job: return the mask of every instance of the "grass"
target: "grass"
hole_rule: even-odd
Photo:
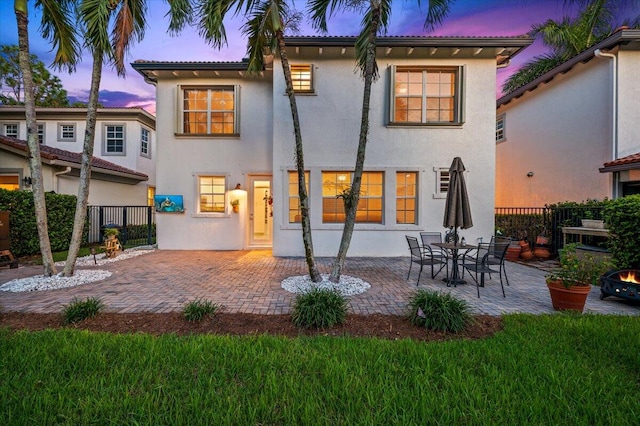
[[[188,336],[113,335],[74,330],[19,332],[0,329],[0,410],[4,424],[302,424],[326,425],[341,424],[498,424],[585,425],[600,424],[633,425],[640,417],[640,338],[640,317],[630,317],[557,314],[544,316],[514,315],[505,316],[505,329],[490,339],[471,341],[460,340],[435,343],[323,337],[289,339],[267,336]]]
[[[76,296],[69,305],[64,306],[63,313],[63,322],[66,324],[70,324],[80,322],[88,318],[92,318],[102,310],[104,306],[103,302],[99,298],[90,297],[84,300],[79,300]]]
[[[347,314],[347,310],[348,300],[337,291],[325,289],[313,288],[306,292],[297,295],[293,303],[291,313],[292,320],[296,327],[303,328],[324,328],[343,323]]]
[[[206,317],[213,317],[220,310],[220,306],[207,299],[197,299],[186,304],[184,307],[182,312],[185,319],[190,322],[195,322],[203,320]]]

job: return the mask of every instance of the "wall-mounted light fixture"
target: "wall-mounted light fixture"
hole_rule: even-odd
[[[22,180],[24,186],[31,186],[32,184],[32,178],[30,177],[24,177]]]
[[[234,189],[237,190],[242,190],[241,184],[239,183],[237,183]]]
[[[534,172],[531,171],[527,173],[527,177],[528,177],[530,178],[534,176]]]
[[[234,213],[238,213],[239,211],[240,200],[244,198],[245,196],[245,192],[242,188],[241,184],[237,183],[234,188],[234,189],[230,191],[231,198],[230,205],[232,206],[232,210]]]

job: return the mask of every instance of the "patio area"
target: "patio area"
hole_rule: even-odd
[[[16,293],[0,291],[0,306],[3,311],[42,312],[57,313],[75,297],[82,299],[95,296],[102,300],[107,311],[124,313],[133,312],[165,312],[180,311],[185,303],[201,298],[223,305],[227,312],[241,312],[261,314],[287,314],[295,295],[282,289],[280,283],[286,277],[306,274],[305,258],[275,258],[269,250],[237,251],[179,251],[157,250],[151,253],[94,268],[111,271],[113,276],[101,281],[64,289]],[[539,314],[554,312],[544,279],[545,271],[517,263],[507,262],[506,268],[511,286],[505,286],[506,299],[502,295],[497,274],[480,289],[481,298],[477,297],[475,284],[470,278],[467,284],[449,288],[441,279],[444,273],[432,280],[427,269],[422,272],[420,286],[416,287],[417,269],[413,268],[410,279],[406,280],[409,264],[408,257],[348,258],[343,274],[361,278],[371,284],[371,289],[364,293],[350,297],[349,311],[360,315],[376,313],[398,315],[404,314],[408,300],[417,287],[451,293],[467,301],[475,314],[498,315],[517,312]],[[600,289],[594,286],[588,298],[584,313],[640,315],[640,306],[615,297],[599,300]],[[0,268],[0,285],[14,279],[42,274],[41,266],[22,266],[17,269]],[[318,258],[321,273],[328,273],[334,258]]]

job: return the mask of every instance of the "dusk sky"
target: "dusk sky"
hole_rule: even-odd
[[[542,22],[549,18],[559,19],[568,12],[562,0],[457,0],[445,22],[429,35],[423,29],[426,0],[420,10],[416,1],[395,1],[390,28],[386,35],[482,36],[513,36],[528,33],[532,24]],[[169,36],[166,32],[168,21],[165,16],[168,11],[167,1],[149,0],[148,25],[144,40],[131,48],[126,62],[130,63],[137,59],[176,61],[239,61],[245,56],[246,42],[241,35],[239,18],[226,22],[228,46],[222,50],[214,49],[201,39],[196,30],[189,28],[176,37]],[[140,106],[155,114],[155,96],[154,87],[145,83],[140,75],[128,65],[126,78],[119,78],[111,68],[104,66],[99,102],[106,106]],[[87,101],[91,74],[91,55],[85,53],[82,63],[77,67],[77,72],[71,75],[63,71],[52,70],[61,80],[70,97],[83,101]],[[12,0],[0,0],[0,44],[17,44],[17,29]],[[36,55],[48,65],[53,57],[50,44],[38,35],[40,14],[31,9],[29,29],[31,53]],[[357,35],[361,18],[353,13],[334,17],[329,23],[329,36]],[[509,67],[498,71],[498,88],[506,77],[533,56],[544,52],[539,43],[535,43],[516,57]],[[303,21],[300,35],[318,35],[307,21]],[[294,3],[300,9],[304,8],[305,2],[300,0]]]

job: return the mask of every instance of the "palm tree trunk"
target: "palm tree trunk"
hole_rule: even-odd
[[[347,253],[353,233],[360,192],[368,136],[371,89],[375,73],[376,49],[376,37],[380,21],[380,6],[379,2],[371,2],[372,6],[372,23],[368,37],[367,56],[364,75],[365,79],[360,132],[355,169],[354,172],[352,185],[348,196],[349,200],[345,203],[346,217],[339,250],[333,265],[329,280],[334,283],[338,283],[346,258]]]
[[[279,29],[276,33],[278,45],[278,49],[282,64],[286,85],[286,92],[289,99],[292,115],[295,138],[295,142],[296,164],[298,176],[298,189],[301,212],[302,231],[305,254],[305,258],[307,263],[310,277],[313,282],[320,282],[322,278],[318,270],[314,255],[308,203],[308,195],[306,189],[306,183],[302,139],[298,111],[296,101],[286,49],[283,32]]]
[[[84,227],[86,218],[91,175],[91,163],[93,155],[99,89],[101,81],[101,76],[103,61],[103,50],[96,46],[93,53],[93,64],[90,94],[87,109],[86,129],[84,139],[78,194],[72,236],[67,258],[63,272],[63,276],[72,276],[74,273],[76,259],[81,245]]]
[[[32,180],[32,187],[36,220],[43,265],[44,275],[49,276],[57,273],[52,254],[48,232],[47,213],[45,198],[41,158],[37,133],[37,128],[33,78],[29,58],[28,17],[27,4],[26,0],[15,0],[14,7],[17,21],[19,48],[19,61],[24,83],[25,101],[25,112],[27,127],[28,161]]]

